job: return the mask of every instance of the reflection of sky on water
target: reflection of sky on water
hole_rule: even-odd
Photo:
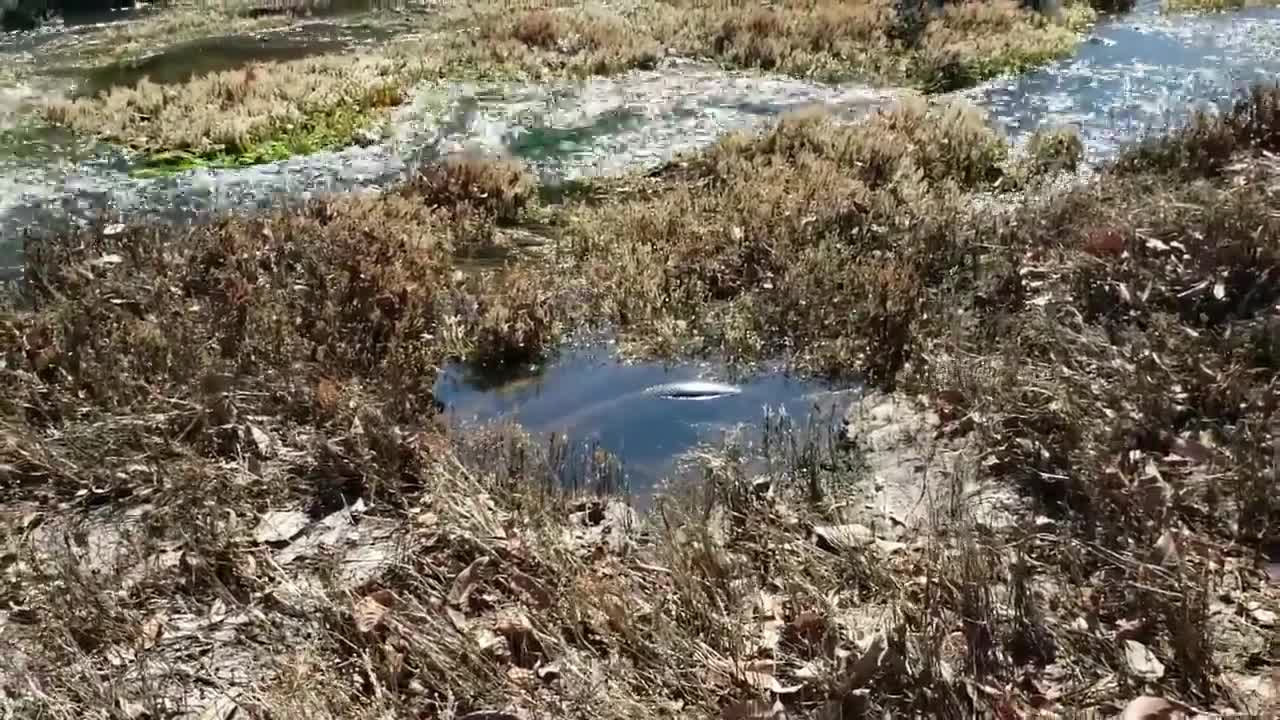
[[[1045,124],[1071,124],[1079,127],[1094,161],[1112,154],[1126,141],[1183,122],[1191,107],[1216,108],[1243,94],[1256,81],[1274,82],[1280,74],[1280,10],[1258,9],[1232,13],[1178,16],[1146,15],[1104,20],[1073,57],[1019,77],[1003,78],[959,94],[985,107],[1014,139]]]
[[[501,418],[514,420],[533,433],[564,433],[577,443],[596,443],[618,456],[627,470],[633,491],[642,494],[668,469],[671,459],[705,441],[712,442],[742,424],[759,425],[767,413],[783,410],[793,418],[806,418],[816,403],[821,406],[830,402],[825,384],[814,381],[802,381],[771,372],[739,380],[742,393],[704,400],[679,400],[647,394],[643,391],[655,385],[694,379],[727,380],[723,367],[688,364],[668,366],[656,362],[620,364],[603,355],[585,351],[570,351],[539,372],[488,386],[457,366],[446,368],[435,388],[436,398],[445,404],[452,418],[459,423],[482,422]]]

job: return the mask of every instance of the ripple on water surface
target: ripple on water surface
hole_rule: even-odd
[[[1114,154],[1122,144],[1152,131],[1160,131],[1185,121],[1192,106],[1215,110],[1246,92],[1254,82],[1274,82],[1280,71],[1280,9],[1252,9],[1238,12],[1201,15],[1168,15],[1140,14],[1103,20],[1074,56],[1021,76],[1002,78],[959,94],[988,109],[1013,139],[1019,138],[1045,124],[1076,125],[1093,160],[1101,160]]]
[[[715,364],[620,363],[604,351],[572,350],[545,367],[500,381],[489,381],[458,365],[446,367],[434,391],[454,421],[464,424],[512,419],[534,434],[560,433],[576,445],[598,445],[621,459],[632,492],[646,497],[681,454],[704,443],[715,444],[743,425],[760,427],[767,414],[784,412],[794,421],[824,423],[840,415],[831,411],[849,395],[820,382],[767,372],[737,379],[740,392],[701,399],[682,399],[646,392],[655,386],[693,380],[732,381],[726,368]]]

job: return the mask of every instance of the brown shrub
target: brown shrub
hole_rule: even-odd
[[[474,210],[501,223],[511,223],[517,220],[521,212],[536,196],[536,183],[518,161],[470,155],[456,155],[422,168],[408,184],[407,191],[420,198],[430,207]]]
[[[1194,113],[1185,126],[1165,136],[1152,137],[1124,152],[1114,165],[1115,172],[1140,174],[1153,172],[1172,173],[1194,178],[1217,175],[1230,162],[1242,153],[1275,152],[1280,148],[1280,95],[1273,85],[1255,87],[1247,98],[1241,100],[1222,118],[1200,112]]]
[[[201,155],[222,151],[234,155],[251,150],[259,143],[298,133],[310,122],[317,138],[298,138],[319,145],[331,135],[350,134],[372,119],[371,115],[403,102],[404,67],[380,57],[355,57],[331,55],[288,62],[258,64],[253,67],[198,76],[178,86],[163,86],[144,79],[132,87],[114,87],[93,98],[52,99],[42,107],[46,121],[151,153],[185,149]]]
[[[1021,210],[1021,218],[990,243],[1007,253],[1005,291],[1001,300],[972,310],[955,298],[940,298],[933,313],[941,328],[967,328],[965,332],[939,332],[929,361],[944,366],[960,358],[991,369],[965,391],[971,410],[990,418],[990,442],[999,449],[1002,470],[1053,495],[1084,517],[1094,532],[1153,543],[1158,530],[1175,521],[1238,537],[1263,538],[1280,518],[1280,505],[1259,489],[1274,481],[1270,449],[1253,443],[1277,421],[1274,327],[1280,284],[1273,270],[1280,261],[1280,225],[1268,209],[1269,162],[1256,158],[1274,132],[1274,90],[1260,92],[1235,115],[1213,122],[1202,119],[1196,128],[1124,156],[1100,183]],[[1171,161],[1203,147],[1206,136],[1234,144],[1237,155],[1207,158],[1170,179]],[[934,378],[923,382],[939,390],[952,388]],[[1236,176],[1216,179],[1229,165]],[[1180,454],[1187,463],[1169,463]]]
[[[540,77],[549,73],[577,75],[610,74],[636,68],[652,67],[662,54],[661,46],[637,14],[620,15],[608,12],[575,8],[535,9],[514,14],[505,9],[484,13],[480,23],[481,47],[473,52],[476,62],[482,65],[514,67],[525,74]]]
[[[860,124],[843,125],[816,113],[785,118],[766,134],[737,134],[667,172],[672,181],[661,191],[589,209],[570,230],[584,256],[587,292],[599,298],[592,303],[611,319],[655,331],[683,321],[688,336],[738,356],[759,357],[789,346],[800,349],[804,360],[825,371],[863,370],[888,383],[906,356],[911,324],[924,287],[938,283],[963,260],[968,237],[956,224],[963,214],[959,188],[985,188],[1000,177],[1005,145],[969,111],[954,107],[932,109],[912,101]]]

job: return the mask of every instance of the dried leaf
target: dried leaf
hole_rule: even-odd
[[[307,527],[309,520],[306,514],[300,511],[277,511],[264,514],[254,532],[255,540],[260,543],[277,543],[289,541]]]
[[[123,698],[119,698],[117,704],[121,715],[130,720],[140,720],[141,718],[148,717],[149,713],[145,707],[140,703]]]
[[[1140,696],[1129,702],[1122,713],[1120,720],[1173,720],[1177,717],[1174,713],[1185,713],[1190,709],[1185,706],[1159,697],[1149,696]]]
[[[1156,680],[1164,676],[1165,669],[1163,663],[1143,644],[1134,640],[1124,640],[1124,648],[1126,661],[1131,672],[1135,675],[1145,679]]]
[[[156,614],[151,616],[148,620],[144,622],[141,628],[141,644],[144,649],[148,649],[154,646],[163,633],[166,621],[166,617],[162,614]]]
[[[198,720],[227,720],[240,710],[239,705],[227,695],[221,694],[208,705],[204,709],[198,716]]]
[[[461,633],[466,633],[469,629],[469,624],[464,613],[453,607],[446,607],[446,615],[457,630]]]
[[[1153,563],[1160,565],[1176,564],[1180,560],[1180,555],[1175,537],[1170,531],[1165,531],[1157,541],[1153,549]]]
[[[874,542],[875,547],[882,553],[886,555],[891,555],[909,547],[907,543],[895,541],[876,539]]]
[[[389,590],[380,590],[358,600],[353,609],[353,615],[357,630],[363,633],[371,632],[382,623],[388,612],[394,607],[395,601],[394,596]]]
[[[783,619],[785,610],[783,599],[775,595],[768,593],[763,590],[758,590],[754,599],[759,616],[772,619]]]
[[[113,266],[123,262],[123,257],[118,254],[107,254],[91,260],[89,264],[93,266]]]
[[[275,447],[271,437],[264,432],[261,428],[256,425],[250,424],[248,428],[249,437],[253,443],[260,457],[265,458],[269,458],[273,456],[275,451]]]
[[[888,654],[886,635],[882,632],[876,634],[861,655],[849,665],[845,680],[841,684],[842,694],[846,694],[867,684],[879,670],[887,658]]]
[[[457,576],[448,594],[449,603],[460,607],[465,605],[471,593],[479,583],[481,571],[487,567],[491,561],[489,557],[480,557],[475,560]]]
[[[502,656],[506,655],[509,649],[508,641],[493,630],[485,627],[479,627],[472,630],[471,635],[477,646],[482,653],[491,653],[497,656]]]
[[[511,713],[499,711],[477,711],[469,713],[458,718],[458,720],[522,720],[519,716]]]
[[[780,683],[774,674],[775,667],[773,662],[765,660],[749,663],[740,674],[741,678],[755,688],[772,692],[779,695],[789,694],[797,692],[804,686],[800,685],[785,686]]]
[[[817,526],[813,527],[813,534],[818,545],[824,549],[833,552],[838,552],[872,543],[875,538],[872,530],[864,525],[853,523],[852,524]]]
[[[1277,613],[1268,609],[1258,608],[1251,611],[1251,617],[1260,625],[1266,627],[1270,627],[1276,624],[1277,620]]]
[[[511,585],[524,592],[537,607],[543,608],[551,606],[554,602],[554,596],[536,579],[518,570],[511,572],[510,581]]]
[[[785,627],[785,623],[777,619],[771,619],[761,623],[759,628],[760,638],[757,645],[760,650],[767,651],[772,651],[777,647],[781,639],[782,633]]]

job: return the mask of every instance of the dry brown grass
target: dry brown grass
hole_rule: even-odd
[[[675,3],[680,10],[679,25],[668,25],[672,39],[666,42],[689,54],[713,56],[739,67],[753,67],[826,80],[855,78],[885,83],[906,83],[930,90],[953,89],[1007,71],[1017,72],[1069,53],[1077,40],[1073,29],[1054,23],[1012,1],[970,2],[947,6],[942,13],[932,17],[922,6],[875,0],[853,3],[820,2],[796,0],[764,7],[751,3]]]
[[[42,52],[56,60],[80,63],[88,61],[96,63],[121,62],[154,51],[159,48],[208,37],[231,34],[248,33],[284,27],[291,22],[287,17],[246,17],[231,10],[223,12],[213,8],[199,9],[182,7],[149,14],[130,22],[108,24],[82,35],[68,35],[56,40],[42,48]]]
[[[876,83],[916,85],[929,90],[951,89],[1007,71],[1021,71],[1069,53],[1077,40],[1075,32],[1093,16],[1073,11],[1072,26],[1057,24],[1008,0],[974,1],[952,6],[932,18],[920,7],[881,0],[862,0],[854,3],[793,0],[764,7],[757,3],[680,0],[672,3],[641,2],[610,10],[554,2],[514,11],[504,6],[479,6],[471,23],[479,28],[473,46],[459,45],[454,70],[532,76],[600,74],[651,66],[669,51],[685,57],[710,57],[733,67],[768,70],[823,80],[858,79]]]
[[[481,46],[472,49],[474,63],[486,72],[508,72],[539,78],[563,75],[580,76],[614,73],[630,69],[653,67],[663,54],[663,48],[645,27],[633,19],[600,9],[588,9],[570,6],[518,11],[495,9],[482,17],[475,42]]]
[[[161,157],[166,164],[182,167],[199,162],[249,164],[350,144],[382,108],[399,103],[413,82],[426,79],[578,77],[651,67],[670,52],[691,57],[712,57],[730,66],[768,70],[825,80],[854,79],[887,84],[908,84],[932,91],[960,87],[1005,71],[1020,71],[1069,52],[1077,39],[1073,30],[1020,7],[1014,0],[969,1],[932,16],[882,0],[849,4],[798,0],[767,8],[745,3],[644,2],[616,10],[555,3],[513,9],[499,4],[452,6],[419,22],[428,36],[389,47],[370,57],[332,57],[262,65],[198,77],[179,85],[162,87],[144,80],[132,87],[114,87],[94,98],[49,101],[44,108],[45,120],[154,154],[176,151],[195,154],[196,158]],[[78,40],[73,48],[81,59],[100,43],[120,62],[142,45],[159,46],[219,32],[246,32],[261,23],[213,13],[177,11]]]
[[[543,336],[536,308],[567,312],[562,268],[468,280],[452,272],[466,187],[502,197],[521,185],[518,173],[457,162],[381,199],[324,199],[295,210],[182,231],[132,228],[50,239],[32,248],[33,306],[0,315],[0,604],[0,706],[20,716],[109,717],[175,714],[224,693],[251,714],[277,717],[862,718],[1113,714],[1138,695],[1159,695],[1208,713],[1274,714],[1276,699],[1248,695],[1277,672],[1277,588],[1256,565],[1280,518],[1275,500],[1280,226],[1274,214],[1277,91],[1260,91],[1234,115],[1134,151],[1090,185],[1023,204],[982,226],[955,222],[1000,176],[1005,147],[962,109],[905,107],[850,128],[813,115],[790,119],[762,136],[737,136],[664,172],[639,196],[572,210],[561,226],[580,241],[578,265],[622,328],[651,334],[684,320],[727,339],[720,317],[842,369],[921,394],[938,414],[935,442],[960,456],[954,472],[1019,484],[1034,512],[1008,526],[982,526],[961,507],[897,542],[888,527],[856,527],[869,479],[855,454],[796,435],[770,447],[794,448],[753,474],[744,451],[709,453],[643,517],[614,500],[561,494],[556,453],[514,430],[442,435],[430,395],[434,364],[460,347],[491,347],[522,361],[522,338]],[[265,517],[298,523],[286,532],[259,525]]]
[[[1272,7],[1276,4],[1267,0],[1164,0],[1161,5],[1166,12],[1180,13],[1207,12],[1228,12],[1247,8]]]
[[[151,153],[183,149],[200,155],[223,152],[236,156],[258,145],[293,133],[314,131],[317,125],[359,125],[358,120],[403,101],[403,70],[384,58],[328,56],[289,62],[256,64],[245,69],[203,75],[178,86],[162,86],[144,80],[132,87],[116,87],[94,98],[52,100],[43,107],[46,120]]]
[[[1027,177],[1049,176],[1063,172],[1074,172],[1084,158],[1084,147],[1078,131],[1072,127],[1051,127],[1037,129],[1028,140],[1018,172]]]
[[[598,298],[591,307],[643,335],[647,343],[688,350],[696,347],[741,358],[794,354],[794,361],[820,371],[861,371],[875,378],[892,379],[903,362],[925,288],[947,281],[967,265],[977,227],[964,227],[968,192],[997,186],[1007,148],[972,109],[959,104],[931,109],[914,100],[851,126],[812,112],[789,118],[764,135],[738,134],[725,139],[707,153],[671,167],[653,191],[590,209],[568,230],[582,259],[584,283]]]

